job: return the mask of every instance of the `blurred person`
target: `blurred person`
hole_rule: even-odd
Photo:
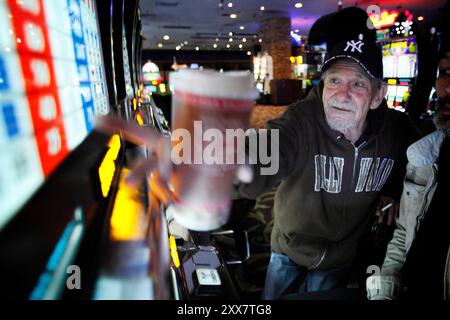
[[[381,269],[381,274],[369,277],[367,281],[367,289],[368,298],[373,300],[386,299],[450,299],[450,212],[448,208],[447,198],[450,194],[450,67],[449,2],[446,9],[447,18],[443,41],[440,50],[439,72],[435,85],[437,97],[437,103],[434,121],[437,130],[418,141],[409,147],[407,151],[408,162],[403,191],[401,198],[399,216],[396,223],[397,227],[387,249],[386,256]]]

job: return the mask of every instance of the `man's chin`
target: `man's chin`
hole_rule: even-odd
[[[435,126],[439,129],[446,129],[450,128],[450,108],[442,108],[437,111],[435,116],[434,119]]]
[[[327,122],[330,127],[334,130],[342,133],[344,131],[352,128],[353,126],[354,125],[349,123],[338,121],[334,121],[327,119]]]

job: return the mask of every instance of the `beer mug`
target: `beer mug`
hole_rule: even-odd
[[[191,70],[183,69],[172,77],[173,92],[172,101],[172,145],[171,156],[172,166],[171,187],[173,194],[173,203],[168,209],[178,223],[191,230],[200,231],[207,231],[214,230],[224,225],[228,221],[231,204],[231,198],[233,183],[237,168],[245,159],[244,133],[247,128],[254,103],[258,93],[254,86],[253,75],[249,72],[239,71],[221,72],[210,70]]]

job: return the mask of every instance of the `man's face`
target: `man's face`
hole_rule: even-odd
[[[364,70],[356,62],[346,59],[336,61],[327,71],[324,80],[324,86],[322,98],[326,119],[331,128],[340,132],[354,128],[361,128],[364,126],[369,109],[373,109],[377,108],[381,100],[373,101],[374,91],[378,91],[372,87],[372,81]]]
[[[448,52],[445,57],[440,60],[439,65],[439,73],[438,77],[436,81],[436,92],[438,99],[436,114],[437,125],[440,127],[444,127],[446,128],[450,126],[450,52]]]

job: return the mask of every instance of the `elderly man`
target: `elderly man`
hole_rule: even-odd
[[[450,299],[450,213],[448,207],[448,197],[450,193],[450,57],[449,34],[440,50],[439,74],[435,86],[438,99],[435,117],[436,131],[426,136],[409,147],[407,151],[408,163],[403,192],[401,199],[399,216],[393,238],[389,244],[380,275],[374,275],[367,279],[368,299]]]
[[[347,283],[350,265],[355,257],[358,239],[374,212],[383,220],[384,213],[388,212],[388,224],[392,222],[401,192],[406,163],[406,148],[419,136],[405,114],[387,108],[385,100],[386,86],[383,82],[382,51],[373,43],[355,39],[337,44],[331,51],[322,67],[322,80],[310,93],[306,99],[290,106],[281,117],[268,123],[268,131],[279,129],[280,170],[275,176],[259,176],[255,169],[253,182],[244,186],[241,191],[250,196],[256,196],[280,182],[275,198],[274,225],[271,237],[272,252],[266,276],[263,299],[277,299],[288,293],[299,293],[345,287]],[[391,207],[382,214],[380,209],[389,203]]]
[[[243,183],[239,191],[253,198],[279,184],[275,200],[275,221],[271,239],[272,254],[266,277],[263,299],[276,299],[288,293],[323,290],[346,286],[349,266],[355,257],[358,238],[375,211],[381,222],[385,219],[389,225],[393,220],[401,192],[406,163],[406,149],[417,137],[417,133],[405,114],[388,109],[385,100],[386,86],[383,82],[383,71],[381,50],[373,43],[355,39],[336,44],[323,65],[323,80],[309,94],[307,98],[289,107],[281,117],[268,123],[268,130],[251,134],[271,134],[273,129],[278,129],[279,140],[268,149],[279,153],[278,171],[271,175],[261,175],[262,163],[252,164],[253,180],[249,183]],[[120,128],[126,137],[154,149],[158,144],[158,138],[154,133],[146,134],[142,128],[109,118],[99,119],[98,127],[103,129]],[[142,177],[145,173],[145,165],[140,165],[132,177]],[[244,174],[240,181],[249,181],[249,174]],[[388,204],[392,206],[385,211],[380,210]],[[155,167],[154,163],[148,165],[147,170]],[[250,159],[258,158],[253,154],[249,154]]]

